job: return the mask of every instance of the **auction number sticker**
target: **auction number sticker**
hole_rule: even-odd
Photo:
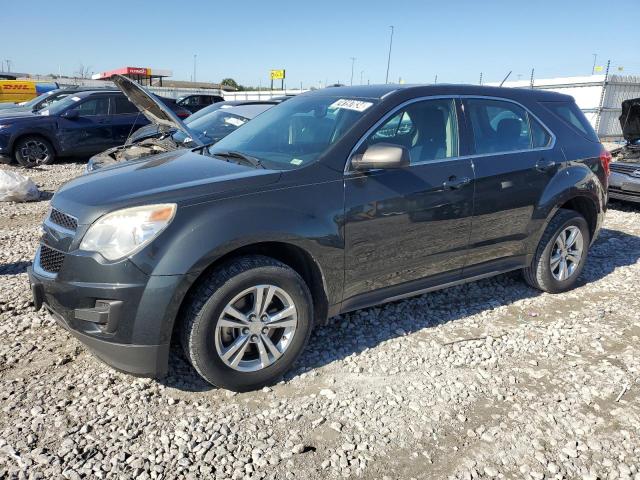
[[[374,103],[365,101],[349,99],[339,99],[329,106],[330,109],[339,109],[339,108],[357,111],[362,112],[369,108]]]

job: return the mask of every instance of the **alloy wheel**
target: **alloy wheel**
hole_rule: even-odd
[[[550,259],[550,266],[553,277],[558,281],[562,281],[566,280],[574,274],[578,267],[582,258],[584,246],[584,240],[581,230],[575,226],[568,226],[560,232],[555,241]]]
[[[295,334],[298,322],[296,306],[288,293],[281,288],[273,285],[257,285],[243,291],[234,297],[224,308],[218,320],[215,331],[215,346],[220,359],[230,368],[244,372],[258,371],[271,365],[281,357],[290,345]]]
[[[19,147],[20,156],[27,162],[32,165],[44,163],[48,160],[50,156],[49,147],[44,142],[37,140],[28,140]]]

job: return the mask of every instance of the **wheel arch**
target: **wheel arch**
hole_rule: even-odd
[[[575,211],[584,216],[589,226],[591,237],[591,243],[595,240],[602,223],[606,209],[606,191],[598,178],[588,166],[582,163],[574,163],[567,167],[560,169],[549,182],[538,203],[533,214],[532,231],[527,251],[530,254],[534,252],[547,226],[558,210],[563,208]]]
[[[26,131],[18,133],[12,140],[9,146],[9,150],[13,156],[15,153],[14,149],[16,144],[22,139],[26,137],[39,137],[45,140],[53,146],[55,156],[60,156],[60,148],[56,140],[50,135],[41,131],[37,130],[35,131]]]
[[[260,255],[275,259],[290,267],[300,275],[308,286],[313,300],[314,318],[314,325],[326,323],[329,313],[329,305],[326,286],[326,281],[321,268],[319,264],[307,250],[295,244],[282,241],[266,241],[241,246],[225,253],[217,258],[195,277],[182,297],[172,329],[172,339],[181,323],[182,313],[187,304],[190,294],[211,271],[230,261],[243,256]]]

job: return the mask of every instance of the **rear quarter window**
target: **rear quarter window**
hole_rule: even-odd
[[[595,142],[599,142],[597,135],[593,128],[582,112],[574,102],[540,102],[557,117],[563,121],[579,134],[587,139]]]

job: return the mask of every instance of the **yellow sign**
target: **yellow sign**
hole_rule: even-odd
[[[603,70],[603,66],[595,66],[594,71],[597,72],[602,72]]]
[[[285,79],[285,70],[283,69],[281,70],[271,70],[270,74],[272,80],[280,80]]]

